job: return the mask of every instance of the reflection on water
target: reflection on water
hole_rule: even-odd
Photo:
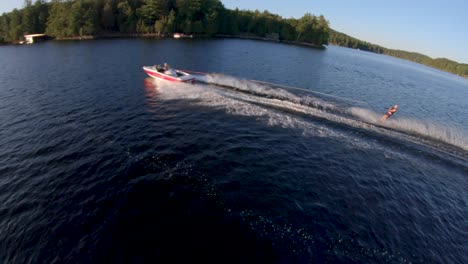
[[[148,105],[148,111],[153,112],[155,109],[157,105],[156,96],[158,92],[157,93],[157,88],[156,84],[153,80],[153,79],[148,77],[144,79],[143,84],[144,89],[145,93],[146,104]]]

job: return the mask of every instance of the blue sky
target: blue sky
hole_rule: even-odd
[[[261,11],[266,10],[286,18],[293,17],[298,18],[307,12],[317,15],[323,14],[330,22],[332,28],[357,38],[390,48],[419,52],[434,57],[444,57],[468,64],[468,1],[464,0],[393,0],[389,1],[381,0],[338,1],[334,0],[290,0],[286,1],[278,0],[221,0],[226,7],[253,10],[257,9]],[[15,8],[23,7],[24,0],[0,0],[0,13],[8,12]]]

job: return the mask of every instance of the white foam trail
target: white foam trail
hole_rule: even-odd
[[[348,111],[349,113],[357,117],[366,122],[371,123],[378,124],[380,119],[383,116],[380,114],[378,114],[373,111],[367,109],[356,107],[352,107],[348,109]]]
[[[313,137],[331,138],[338,141],[352,146],[357,149],[365,149],[380,150],[383,154],[387,153],[390,157],[398,157],[403,154],[394,151],[379,144],[374,141],[364,141],[352,133],[345,133],[322,124],[313,122],[304,119],[297,115],[290,115],[277,111],[272,111],[272,107],[284,109],[298,113],[303,113],[309,116],[317,116],[339,122],[351,124],[355,121],[324,112],[314,108],[276,99],[272,99],[257,97],[232,91],[231,92],[218,89],[211,88],[205,85],[194,85],[179,83],[170,83],[163,81],[154,80],[157,85],[159,99],[166,100],[177,100],[184,99],[189,100],[191,104],[213,108],[222,110],[231,115],[254,117],[260,122],[264,122],[267,126],[296,129],[302,132],[302,136]],[[363,122],[358,122],[354,127],[369,127],[370,125]],[[269,108],[261,107],[263,105]]]
[[[305,121],[299,117],[284,114],[261,106],[265,104],[272,106],[284,106],[284,101],[276,99],[260,98],[245,94],[240,93],[233,91],[225,91],[217,89],[212,89],[204,85],[196,85],[180,83],[169,83],[164,81],[154,80],[157,86],[159,98],[163,100],[173,100],[184,99],[191,100],[192,104],[214,108],[223,110],[227,113],[233,115],[254,117],[270,126],[275,126],[285,128],[297,128],[302,129],[303,135],[323,137],[350,138],[346,134],[328,128],[324,126],[316,125],[310,122]],[[293,103],[289,102],[292,106],[297,105]],[[320,110],[312,110],[318,112]]]
[[[456,146],[468,151],[468,135],[462,129],[451,126],[444,126],[440,124],[411,119],[409,118],[392,118],[383,123],[380,122],[381,115],[367,109],[353,107],[349,109],[350,113],[364,121],[386,127],[409,133],[417,134],[424,137],[428,137],[434,139]]]
[[[337,124],[341,124],[397,138],[404,139],[416,143],[427,143],[437,149],[437,144],[431,143],[429,139],[434,139],[460,148],[468,152],[468,136],[461,130],[450,127],[408,119],[390,119],[383,123],[379,122],[381,115],[364,108],[354,107],[341,109],[337,106],[317,98],[308,97],[314,102],[310,104],[303,104],[304,97],[298,96],[281,89],[268,87],[231,77],[207,75],[206,78],[226,86],[232,87],[235,89],[221,89],[204,85],[176,84],[164,82],[158,83],[161,99],[192,99],[194,104],[222,109],[230,114],[255,117],[266,121],[267,125],[289,128],[298,128],[303,129],[303,134],[319,136],[330,136],[344,138],[349,142],[352,136],[348,133],[342,133],[335,129],[330,129],[323,125],[318,125],[297,115],[302,114],[306,116],[325,119]],[[295,113],[296,115],[288,115],[283,112],[272,111],[272,108]],[[350,141],[361,141],[364,146],[363,140],[358,140],[354,138]],[[245,92],[236,92],[240,90]]]
[[[271,98],[275,98],[292,102],[299,104],[302,104],[314,107],[331,111],[335,111],[339,109],[334,104],[315,97],[309,96],[303,96],[303,97],[295,95],[283,89],[277,88],[273,88],[263,84],[251,81],[223,75],[209,74],[204,77],[204,81],[208,83],[230,87],[239,90],[257,95],[265,96]]]
[[[315,116],[341,123],[351,124],[355,127],[369,127],[370,125],[363,122],[358,122],[322,111],[318,109],[287,101],[254,96],[233,91],[211,88],[205,85],[193,85],[180,83],[170,83],[155,80],[159,89],[158,98],[165,100],[174,100],[185,99],[190,100],[191,104],[213,108],[222,110],[231,115],[254,117],[260,122],[263,122],[269,126],[276,127],[297,129],[302,132],[303,136],[331,138],[343,143],[351,145],[357,149],[368,149],[379,150],[383,153],[387,153],[391,157],[401,156],[401,154],[394,151],[372,141],[364,141],[352,134],[348,133],[344,133],[339,130],[331,128],[325,125],[301,118],[297,113],[301,113],[307,116]],[[293,111],[297,115],[290,115],[277,111],[272,111],[272,108],[278,108],[282,110]]]

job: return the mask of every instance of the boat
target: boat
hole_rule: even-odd
[[[193,35],[192,34],[188,35],[181,33],[175,33],[174,32],[173,37],[177,39],[182,38],[193,38]]]
[[[149,76],[156,79],[160,79],[177,82],[189,82],[193,83],[195,81],[195,77],[192,75],[186,72],[179,70],[171,68],[166,69],[159,67],[156,65],[154,66],[144,66],[143,69]]]

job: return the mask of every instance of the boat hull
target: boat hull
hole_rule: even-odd
[[[193,83],[195,80],[194,76],[182,71],[176,70],[174,71],[176,72],[178,76],[177,77],[166,74],[162,72],[158,71],[152,66],[144,66],[143,69],[146,73],[149,76],[156,79],[161,79],[174,82],[180,82]]]

